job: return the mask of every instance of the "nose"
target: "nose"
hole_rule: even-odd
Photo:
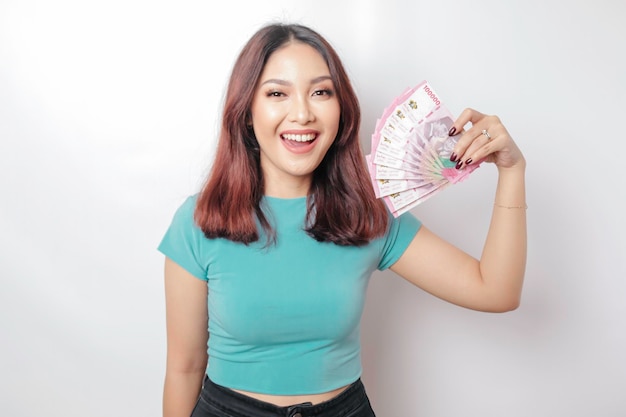
[[[311,122],[315,119],[314,114],[308,101],[307,97],[298,96],[300,97],[295,97],[291,104],[290,113],[290,121],[298,123],[302,125],[306,125],[307,123]]]

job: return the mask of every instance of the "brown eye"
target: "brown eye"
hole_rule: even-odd
[[[314,93],[315,96],[332,96],[333,94],[332,90],[328,89],[323,89],[319,90],[316,90]]]

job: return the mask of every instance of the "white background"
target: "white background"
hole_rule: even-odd
[[[108,2],[3,0],[0,6],[0,413],[4,416],[160,416],[165,347],[162,257],[155,249],[177,206],[200,186],[212,158],[224,85],[236,55],[248,37],[266,21],[292,21],[308,24],[326,36],[341,54],[359,95],[363,113],[362,136],[365,151],[377,117],[395,95],[426,78],[455,114],[467,106],[500,115],[528,160],[529,256],[522,306],[516,311],[499,315],[469,311],[435,299],[389,272],[373,275],[363,325],[365,381],[375,409],[381,417],[524,416],[625,416],[626,352],[624,179],[625,4],[622,0],[408,1],[283,1],[241,2],[114,0]],[[496,169],[485,164],[466,181],[446,190],[413,211],[431,228],[478,257],[493,203]]]

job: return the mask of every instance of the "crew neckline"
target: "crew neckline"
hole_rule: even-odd
[[[295,201],[306,200],[307,196],[295,197],[288,198],[271,196],[265,195],[263,198],[270,201]]]

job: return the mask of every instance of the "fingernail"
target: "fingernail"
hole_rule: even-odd
[[[461,168],[462,164],[463,164],[462,161],[458,161],[455,167],[457,170]]]
[[[452,153],[449,158],[451,162],[456,162],[458,158],[457,154],[456,153]]]
[[[472,158],[468,158],[465,162],[466,165],[468,165],[472,163],[473,162]]]
[[[456,126],[455,128],[454,126],[450,128],[449,133],[448,131],[449,136],[454,136],[456,132]]]

